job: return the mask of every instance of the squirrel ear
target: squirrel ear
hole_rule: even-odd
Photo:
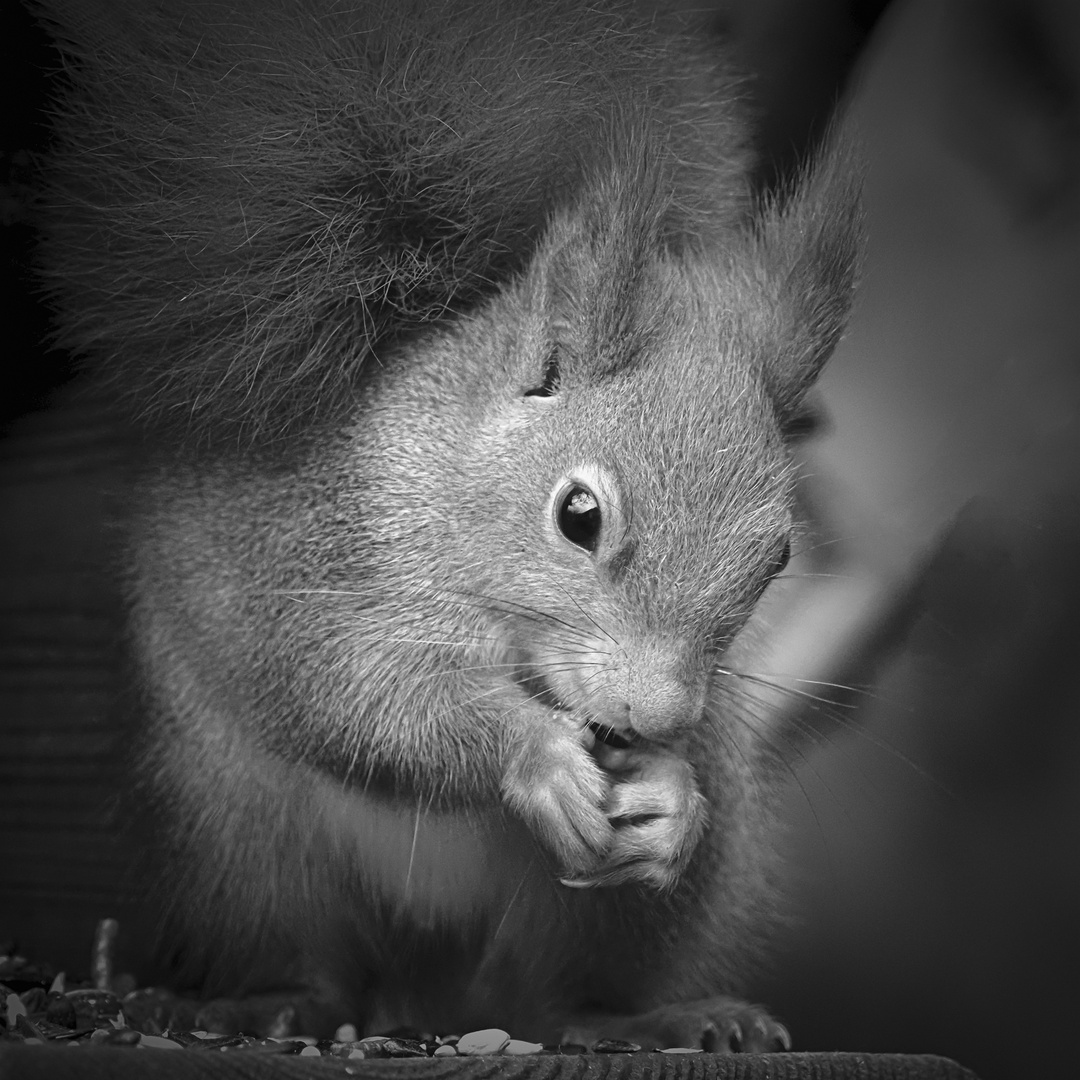
[[[832,353],[847,323],[859,270],[864,228],[860,194],[863,171],[854,141],[833,131],[823,143],[824,150],[787,188],[769,197],[758,216],[755,240],[759,257],[764,264],[784,333],[764,362],[766,383],[781,416],[790,416]]]

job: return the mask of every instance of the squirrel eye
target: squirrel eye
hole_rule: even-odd
[[[598,499],[590,490],[582,485],[578,484],[570,487],[560,499],[556,507],[555,515],[558,528],[567,540],[589,552],[595,551],[598,546],[602,521],[602,517]]]

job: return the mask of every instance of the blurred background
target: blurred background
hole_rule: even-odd
[[[683,6],[689,16],[727,28],[748,71],[762,118],[763,182],[782,176],[818,136],[841,95],[866,144],[869,250],[852,327],[820,387],[829,418],[807,466],[843,552],[844,573],[890,587],[918,578],[905,639],[878,665],[874,685],[824,713],[816,749],[797,761],[786,812],[791,922],[754,993],[790,1025],[799,1048],[931,1052],[952,1056],[989,1079],[1070,1074],[1071,1024],[1080,1006],[1080,179],[1080,7],[1071,0],[732,0]],[[50,57],[18,5],[8,4],[7,69],[23,79],[27,93],[5,112],[0,201],[4,224],[6,316],[0,499],[0,937],[61,966],[85,969],[94,921],[115,914],[138,942],[141,883],[118,836],[124,726],[118,649],[118,591],[111,568],[110,505],[124,496],[124,448],[95,406],[42,407],[69,389],[70,361],[39,346],[45,321],[27,292],[27,197],[46,136],[38,112]]]
[[[953,1056],[987,1078],[1073,1075],[1077,1064],[1067,1031],[1080,1006],[1080,425],[1080,4],[1021,0],[895,0],[882,13],[849,78],[850,105],[868,150],[869,255],[852,327],[821,383],[830,425],[812,460],[851,565],[885,582],[926,566],[907,640],[799,770],[789,801],[792,923],[761,995],[790,1023],[802,1047],[932,1051]],[[746,5],[747,18],[764,18],[761,5]]]

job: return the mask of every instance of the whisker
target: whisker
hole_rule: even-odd
[[[496,927],[491,940],[493,944],[497,941],[512,908],[517,900],[528,877],[528,872],[527,870],[522,873],[521,878],[508,902]]]
[[[793,697],[806,701],[827,704],[831,706],[852,709],[856,707],[852,704],[838,702],[833,699],[783,684],[770,677],[755,675],[718,667],[714,670],[719,674],[739,679],[743,679]]]
[[[901,762],[923,781],[951,800],[958,797],[935,777],[888,740],[868,730],[866,726],[852,719],[849,714],[859,707],[856,703],[847,703],[780,684],[766,677],[737,672],[729,669],[716,669],[721,673],[736,679],[743,678],[781,693],[816,706],[826,705],[826,714],[831,722]],[[870,690],[812,680],[802,680],[832,687],[848,692],[871,696],[875,693]],[[808,727],[802,727],[802,722],[793,714],[785,718],[787,723],[795,723],[814,734],[819,734]]]
[[[483,594],[471,593],[460,590],[447,589],[446,593],[465,597],[474,605],[489,611],[493,610],[528,618],[534,621],[558,625],[582,637],[582,633],[580,628],[552,614],[519,602],[504,598],[489,597]],[[464,600],[460,602],[464,605]]]
[[[585,609],[577,598],[568,590],[563,585],[559,584],[560,589],[589,622],[615,645],[620,648],[618,640],[590,613]]]
[[[434,604],[451,604],[462,609],[473,609],[487,614],[524,619],[537,625],[560,628],[564,638],[572,642],[584,643],[589,639],[581,627],[559,616],[509,598],[497,597],[449,586],[430,586],[417,595],[424,595]],[[302,604],[309,598],[360,600],[374,599],[379,602],[377,609],[348,611],[348,619],[382,628],[390,621],[398,625],[405,624],[427,625],[431,619],[431,613],[425,610],[403,619],[400,606],[389,612],[383,591],[324,587],[298,587],[268,590],[262,595],[276,595]],[[565,589],[570,600],[590,624],[614,642],[610,633]],[[446,646],[454,643],[436,639],[400,638],[399,643],[438,646]],[[472,641],[491,640],[491,635],[481,636],[478,630],[469,637]]]
[[[846,820],[853,820],[845,802],[827,781],[809,754],[805,753],[801,744],[785,736],[783,732],[772,730],[768,724],[762,724],[762,730],[752,726],[752,737],[763,742],[772,755],[800,792],[825,847],[827,860],[831,867],[834,863],[827,832],[819,814],[814,799],[804,781],[803,772],[808,770],[831,798],[832,803],[841,810]],[[769,711],[765,704],[736,685],[730,685],[725,688],[742,702],[751,716],[760,719],[767,717]],[[733,721],[744,726],[750,726],[748,721],[736,707],[730,715],[724,716],[727,722]],[[796,727],[811,736],[817,734],[811,726],[804,724],[797,716],[790,719]],[[740,753],[756,788],[760,789],[755,772]],[[792,754],[799,759],[799,768],[791,760]]]
[[[781,680],[840,690],[850,694],[872,695],[877,692],[869,686],[859,686],[803,677],[766,673],[737,672],[730,669],[718,669],[720,673],[764,683],[778,689],[788,689]]]
[[[407,899],[410,893],[411,881],[418,839],[418,836],[423,808],[422,803],[418,800],[413,832],[410,849],[409,858],[404,889],[404,894]]]

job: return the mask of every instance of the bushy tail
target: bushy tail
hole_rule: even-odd
[[[595,8],[575,0],[222,0],[37,0],[66,61],[56,105],[56,148],[43,207],[42,267],[58,311],[59,341],[88,357],[139,417],[174,424],[196,438],[274,434],[351,397],[366,360],[388,341],[467,308],[523,264],[555,206],[573,199],[592,174],[629,154],[660,158],[677,231],[690,236],[722,227],[741,209],[746,153],[732,82],[692,47],[637,24],[619,8]]]

